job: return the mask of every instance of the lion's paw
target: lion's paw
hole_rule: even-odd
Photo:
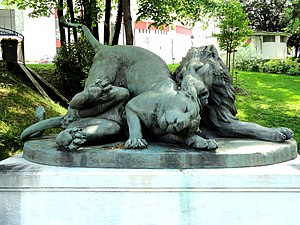
[[[148,145],[145,139],[135,138],[137,139],[128,139],[125,144],[125,148],[130,149],[140,149],[147,148],[147,144]]]
[[[70,128],[72,129],[67,129],[61,132],[57,135],[56,140],[55,140],[59,147],[67,151],[74,151],[76,150],[83,145],[86,141],[86,135],[82,130],[81,128]]]
[[[207,141],[207,149],[210,150],[216,150],[218,147],[217,142],[215,140],[211,139],[210,139],[205,140]]]
[[[271,141],[281,142],[292,138],[294,135],[292,130],[288,128],[284,127],[280,127],[278,128],[274,128],[274,131],[272,135],[272,139]]]
[[[197,149],[210,150],[214,150],[218,148],[218,146],[216,142],[214,140],[210,139],[205,139],[197,135],[193,135],[193,136],[187,138],[185,141],[187,145]]]

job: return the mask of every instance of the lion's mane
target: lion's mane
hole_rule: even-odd
[[[234,105],[235,97],[235,90],[232,84],[231,76],[229,71],[219,56],[216,48],[212,45],[207,45],[209,46],[204,46],[190,49],[187,54],[183,59],[179,67],[177,67],[173,75],[174,79],[178,84],[180,86],[183,74],[186,69],[190,63],[192,59],[195,60],[195,58],[200,61],[205,65],[207,63],[209,66],[208,76],[211,76],[212,80],[212,85],[209,91],[208,105],[206,105],[201,116],[202,117],[201,122],[203,122],[208,126],[216,128],[221,128],[220,122],[230,122],[237,119],[235,116],[237,112]]]

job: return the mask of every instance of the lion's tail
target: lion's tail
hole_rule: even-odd
[[[55,117],[40,121],[32,125],[27,128],[21,133],[20,138],[23,141],[25,141],[35,136],[39,133],[47,129],[61,127],[64,117],[65,116],[57,116],[59,117]]]
[[[103,46],[93,35],[90,31],[85,25],[78,23],[71,23],[66,21],[65,17],[61,17],[60,20],[60,21],[63,25],[67,27],[78,28],[82,29],[84,35],[88,41],[91,45],[94,50],[96,50],[99,46]]]

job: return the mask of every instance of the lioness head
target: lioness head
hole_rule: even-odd
[[[175,94],[167,95],[160,103],[160,108],[159,106],[157,116],[158,120],[158,124],[161,129],[169,133],[177,134],[185,129],[189,133],[194,133],[198,129],[200,121],[200,115],[199,113],[200,109],[196,99],[188,93],[184,91],[179,91]]]

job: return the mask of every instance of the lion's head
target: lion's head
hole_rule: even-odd
[[[197,101],[191,94],[184,91],[180,91],[167,95],[165,95],[162,97],[157,110],[158,126],[163,130],[169,133],[177,134],[184,130],[188,133],[195,133],[199,127],[200,119],[200,111],[199,104],[197,104]]]
[[[197,90],[200,94],[199,98],[207,98],[206,105],[205,105],[204,101],[200,101],[200,106],[202,103],[203,111],[201,115],[203,121],[208,125],[216,128],[221,127],[220,122],[228,122],[236,119],[236,109],[234,105],[235,97],[235,93],[230,73],[221,59],[216,48],[212,45],[189,49],[185,59],[184,57],[181,64],[174,72],[175,79],[179,86],[188,86],[184,83],[189,83],[188,88]],[[193,82],[196,87],[192,87],[190,80],[194,79],[198,82]]]

